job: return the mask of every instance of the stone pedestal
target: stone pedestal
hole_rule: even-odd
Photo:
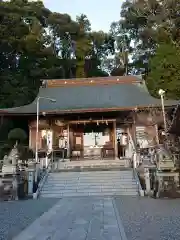
[[[28,195],[31,195],[29,196],[33,195],[33,191],[34,177],[34,171],[33,170],[29,170],[28,168]]]
[[[3,175],[7,175],[12,174],[13,175],[17,173],[19,169],[18,170],[18,166],[8,165],[3,165],[2,169],[2,173]]]
[[[159,187],[158,192],[159,197],[169,197],[171,198],[178,197],[179,199],[180,195],[178,190],[179,184],[179,173],[177,172],[157,172],[156,175],[157,179],[159,183]]]
[[[168,182],[169,181],[165,179],[171,179],[169,178],[173,179],[173,180],[175,187],[178,187],[179,183],[179,173],[177,172],[158,172],[156,173],[157,179],[160,181],[158,182],[164,183],[162,182],[166,181]]]
[[[1,181],[0,186],[1,184],[0,189],[0,199],[3,200],[18,200],[18,180],[16,175],[14,174],[15,175],[9,174],[3,174],[0,183]]]
[[[169,154],[166,150],[162,149],[160,149],[158,153],[157,166],[157,170],[160,171],[174,171],[176,170],[174,162],[171,155],[169,155]]]
[[[19,154],[17,146],[15,145],[14,147],[9,154],[9,155],[4,157],[2,170],[1,177],[2,175],[3,192],[6,199],[6,201],[9,194],[9,198],[7,199],[13,199],[17,200],[19,195],[19,197],[20,199],[25,197],[27,193],[27,174],[26,169],[19,157]],[[18,164],[19,162],[19,166]]]

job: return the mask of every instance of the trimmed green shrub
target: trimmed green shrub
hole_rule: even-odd
[[[21,143],[25,142],[26,138],[27,140],[27,136],[26,132],[22,129],[20,128],[14,128],[16,129],[12,129],[9,133],[8,136],[8,140],[9,140],[14,143],[19,142],[17,143]]]

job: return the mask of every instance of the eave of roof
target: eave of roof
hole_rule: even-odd
[[[161,106],[161,101],[152,97],[149,93],[145,85],[142,81],[138,76],[122,76],[120,77],[92,78],[86,79],[73,79],[49,80],[44,82],[44,86],[40,88],[39,93],[36,99],[31,103],[31,104],[19,107],[0,110],[0,115],[36,115],[36,110],[37,98],[40,97],[46,97],[56,99],[56,103],[51,103],[45,99],[40,99],[40,113],[44,112],[49,115],[62,114],[78,113],[89,112],[104,112],[117,111],[132,110],[136,108],[141,109],[149,107],[156,107]],[[177,101],[165,101],[165,106],[175,106],[177,103]]]

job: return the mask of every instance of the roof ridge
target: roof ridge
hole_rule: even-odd
[[[94,84],[97,85],[102,84],[104,85],[109,84],[132,83],[141,83],[143,80],[137,76],[132,75],[128,75],[126,76],[115,76],[103,77],[81,78],[63,79],[56,79],[42,80],[43,82],[42,86],[46,88],[57,87],[77,85],[90,85]]]

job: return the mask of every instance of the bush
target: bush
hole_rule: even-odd
[[[19,128],[14,128],[16,129],[13,129],[9,132],[8,137],[8,139],[14,143],[19,142],[17,143],[22,143],[27,139],[27,135],[25,131],[24,130]]]

